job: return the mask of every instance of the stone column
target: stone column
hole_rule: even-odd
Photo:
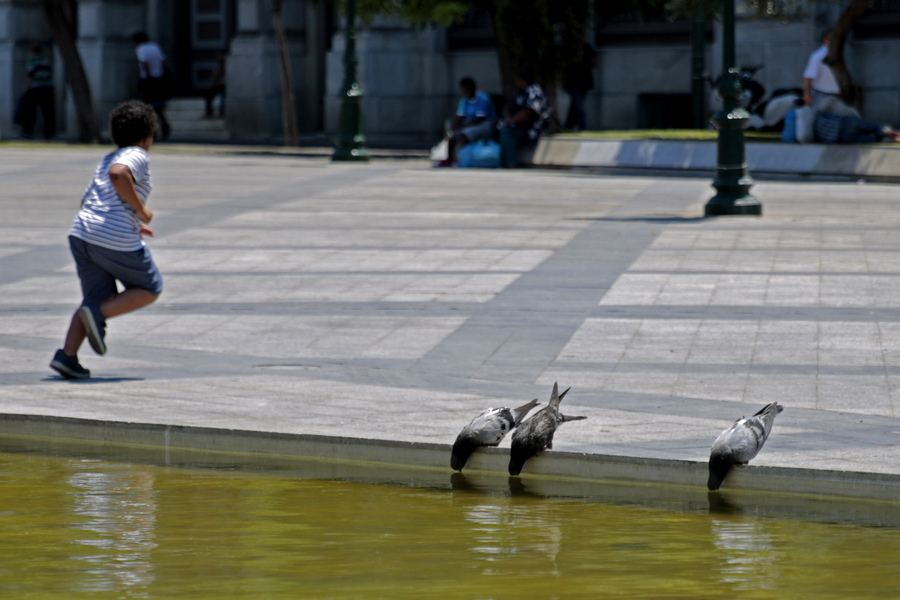
[[[80,0],[77,5],[78,33],[77,44],[97,108],[102,138],[108,140],[108,116],[113,107],[124,100],[135,96],[135,88],[138,75],[136,58],[131,36],[136,32],[146,30],[146,3],[138,0]],[[76,138],[78,134],[74,105],[69,101],[66,105],[67,138]]]
[[[282,138],[281,101],[281,80],[270,6],[266,0],[238,0],[236,34],[232,40],[227,61],[226,122],[235,139],[273,142]],[[307,6],[299,0],[285,0],[282,12],[290,54],[295,93],[298,100],[298,119],[300,132],[308,132],[316,127],[310,118],[311,102],[307,89],[315,83],[309,79],[310,72],[305,63],[307,52]]]
[[[451,74],[451,61],[444,48],[445,31],[441,28],[414,29],[401,21],[379,18],[371,25],[357,29],[358,80],[363,91],[364,134],[370,143],[436,142],[440,137],[443,120],[448,117],[448,97],[459,96]],[[344,32],[340,31],[335,34],[332,47],[327,60],[327,79],[325,103],[326,117],[326,130],[333,135],[337,132],[343,74]]]

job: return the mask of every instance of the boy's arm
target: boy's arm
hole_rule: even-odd
[[[131,171],[125,164],[117,163],[111,166],[108,173],[112,184],[118,194],[136,213],[139,219],[144,223],[149,224],[153,216],[153,212],[144,205],[137,193]]]

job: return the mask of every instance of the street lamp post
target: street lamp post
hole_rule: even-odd
[[[345,73],[342,87],[339,130],[335,151],[332,156],[332,161],[369,161],[369,155],[365,138],[361,131],[361,103],[363,96],[362,90],[357,80],[357,67],[355,15],[356,0],[347,0],[346,5],[345,51],[343,59]]]
[[[735,19],[734,0],[723,0],[723,74],[720,79],[719,92],[723,102],[722,108],[711,119],[718,132],[716,175],[713,184],[718,193],[705,205],[705,216],[736,215],[762,215],[761,203],[748,192],[754,182],[747,168],[743,130],[750,117],[749,112],[740,106],[741,85],[738,71],[735,67],[735,44],[734,35]]]

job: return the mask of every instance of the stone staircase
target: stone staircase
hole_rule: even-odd
[[[185,98],[172,98],[166,105],[165,115],[171,127],[171,133],[168,141],[177,142],[195,142],[199,143],[220,142],[227,142],[231,136],[226,127],[225,120],[216,118],[204,119],[205,105],[204,98],[187,97]]]

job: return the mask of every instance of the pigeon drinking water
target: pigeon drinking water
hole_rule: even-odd
[[[518,426],[530,410],[539,403],[535,399],[524,405],[514,409],[504,407],[487,409],[477,416],[462,429],[453,446],[451,456],[451,467],[455,470],[461,471],[467,462],[473,451],[482,446],[497,446],[509,431]]]
[[[562,423],[569,421],[587,419],[583,416],[567,416],[560,413],[559,408],[560,401],[571,388],[559,395],[557,383],[554,384],[549,405],[537,413],[519,426],[513,435],[510,460],[508,468],[510,475],[519,475],[526,461],[544,449],[551,449],[553,437],[556,430]]]
[[[708,487],[710,491],[719,489],[725,477],[733,464],[746,464],[757,455],[764,444],[772,428],[775,416],[783,410],[782,406],[776,403],[770,403],[750,418],[740,418],[718,436],[712,447],[709,462],[709,472]]]

